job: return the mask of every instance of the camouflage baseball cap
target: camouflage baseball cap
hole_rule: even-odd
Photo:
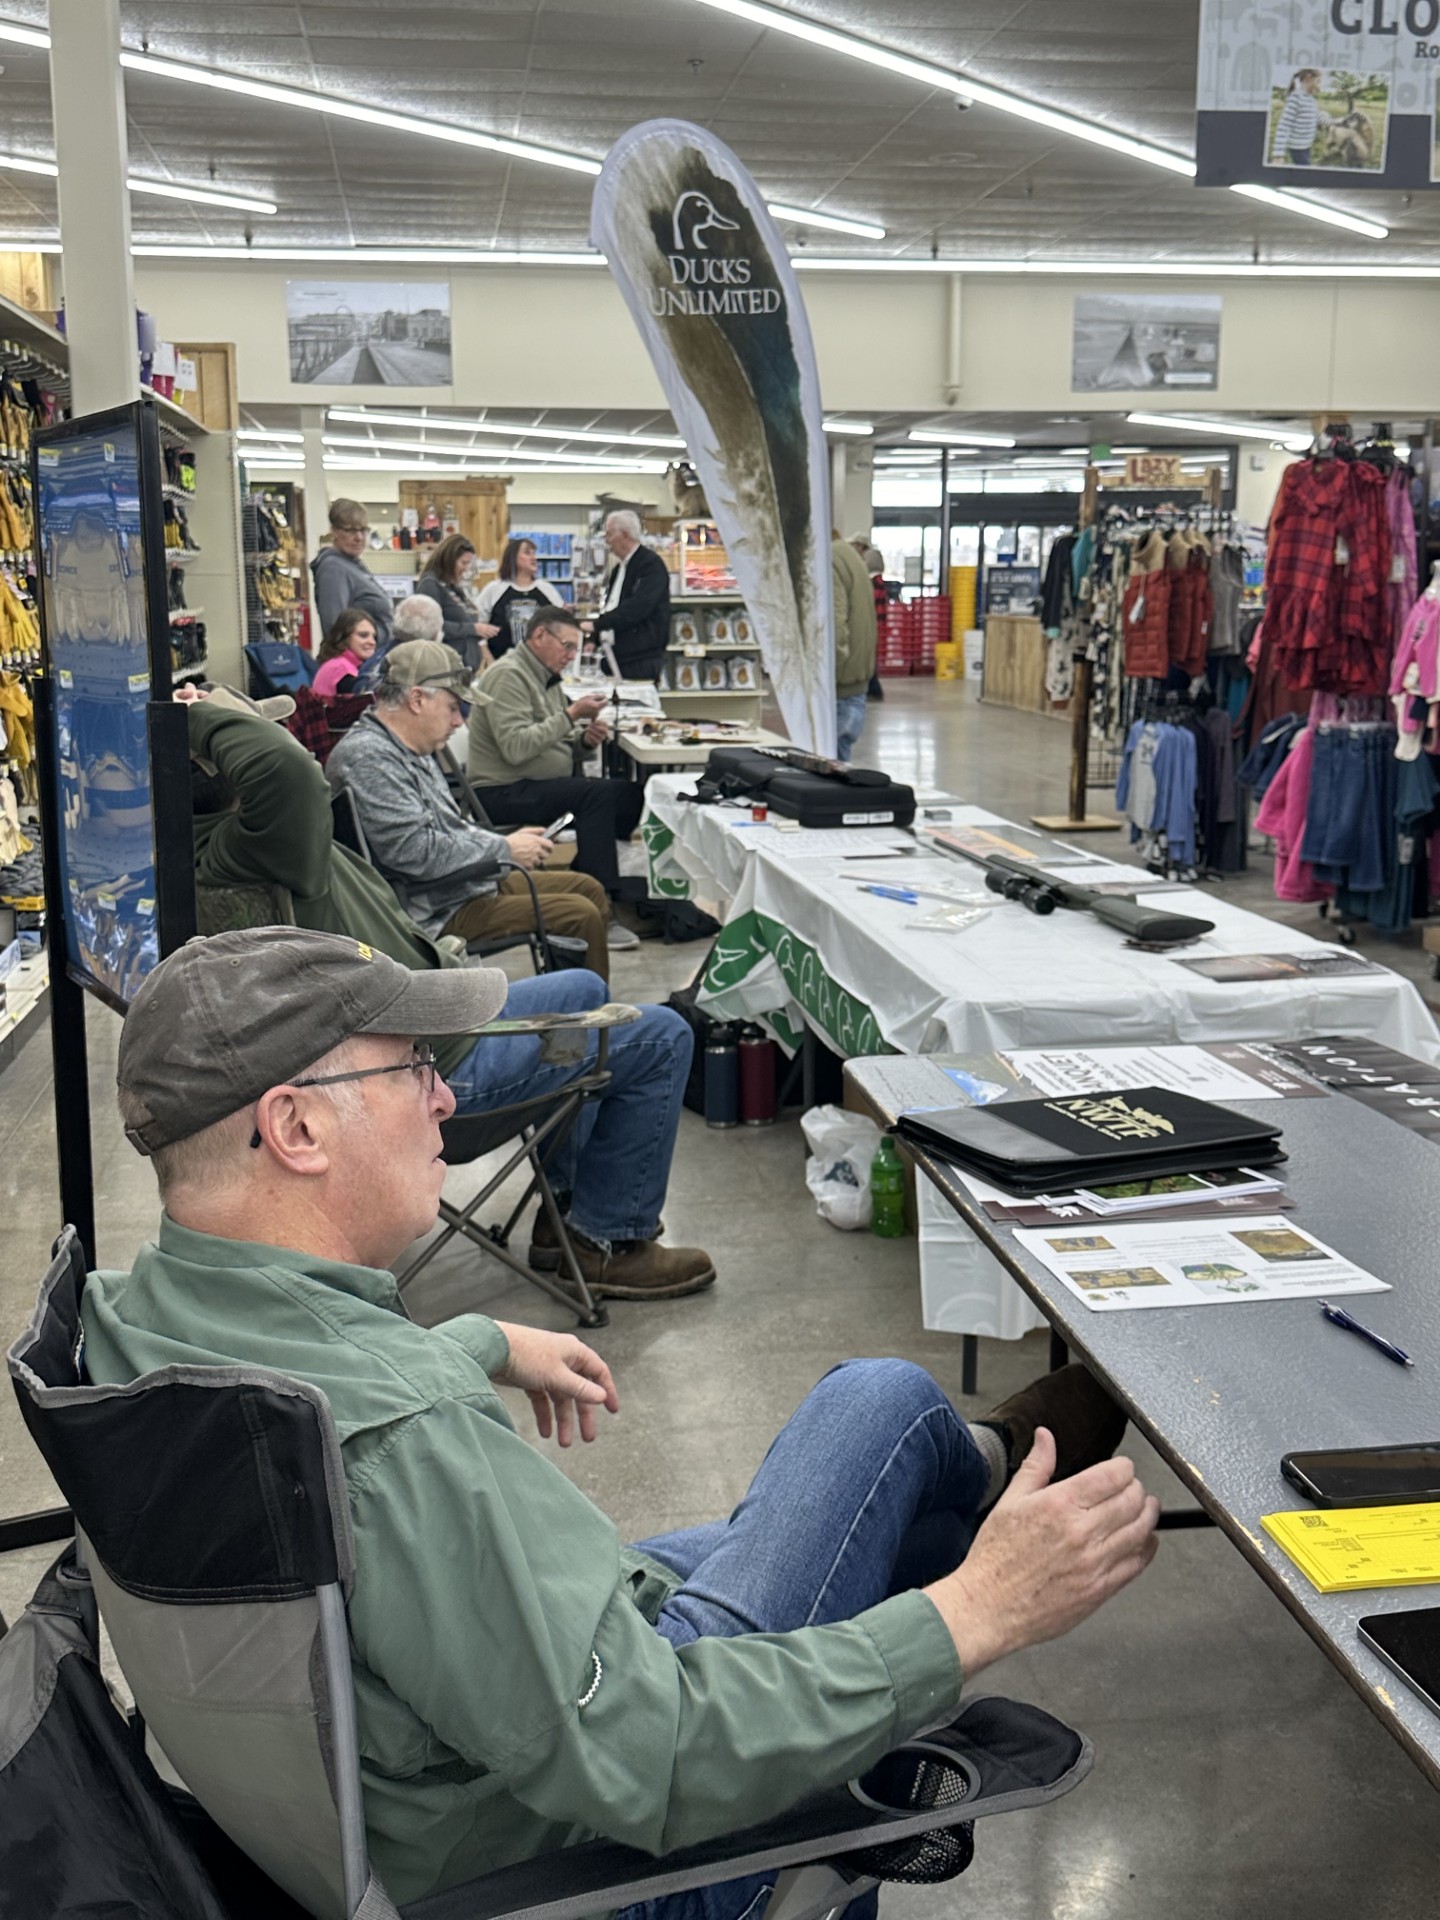
[[[190,940],[151,972],[128,1009],[121,1035],[116,1083],[143,1106],[144,1118],[125,1129],[131,1144],[144,1155],[185,1139],[250,1105],[271,1087],[284,1085],[348,1038],[361,1033],[429,1037],[475,1032],[502,1010],[510,984],[500,970],[468,967],[415,972],[351,936],[273,925]]]
[[[414,640],[402,642],[390,648],[383,658],[382,677],[395,685],[408,689],[420,688],[428,691],[443,689],[460,696],[468,691],[472,676],[459,657],[451,648],[438,641]]]

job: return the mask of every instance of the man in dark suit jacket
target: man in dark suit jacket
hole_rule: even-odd
[[[641,523],[636,513],[622,509],[607,516],[604,538],[615,563],[607,575],[601,611],[591,617],[599,639],[611,639],[618,662],[626,679],[656,680],[670,637],[670,573],[659,555],[641,543]]]

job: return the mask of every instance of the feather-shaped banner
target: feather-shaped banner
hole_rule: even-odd
[[[783,242],[754,182],[729,149],[702,128],[678,120],[655,120],[632,129],[613,146],[595,186],[590,238],[604,254],[641,331],[721,534],[791,738],[810,751],[833,755],[836,739],[828,471],[818,383],[807,316]]]

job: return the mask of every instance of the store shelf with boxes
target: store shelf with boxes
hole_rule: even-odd
[[[671,637],[660,683],[662,705],[669,718],[720,718],[758,726],[764,691],[762,663],[754,627],[734,578],[718,528],[712,520],[682,519],[675,524],[675,583],[671,598]]]

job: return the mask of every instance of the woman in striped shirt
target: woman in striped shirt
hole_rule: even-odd
[[[1312,147],[1321,121],[1335,125],[1334,117],[1326,113],[1317,100],[1322,75],[1319,69],[1305,68],[1296,72],[1292,78],[1274,134],[1271,165],[1311,166]]]

